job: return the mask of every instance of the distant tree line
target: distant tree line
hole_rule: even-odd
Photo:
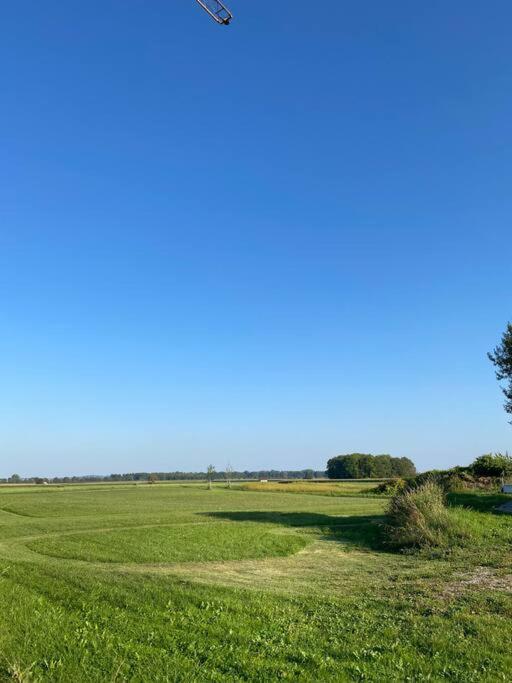
[[[15,474],[8,478],[0,479],[0,483],[33,483],[42,484],[46,482],[54,484],[71,483],[122,482],[165,481],[190,480],[206,480],[208,476],[207,472],[188,472],[177,471],[173,472],[141,472],[120,474],[71,476],[50,478],[38,477],[23,478],[19,475]],[[214,479],[238,480],[283,479],[304,479],[323,478],[327,475],[325,471],[317,471],[310,469],[303,470],[270,470],[248,471],[219,471],[214,473]]]
[[[331,458],[327,464],[327,474],[329,478],[336,479],[390,478],[397,477],[404,478],[413,476],[417,473],[414,463],[409,459],[405,457],[398,458],[387,455],[376,455],[357,453],[342,455]]]

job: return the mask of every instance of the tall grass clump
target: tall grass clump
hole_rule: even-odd
[[[416,488],[410,488],[396,493],[391,500],[388,509],[388,524],[386,528],[387,539],[389,544],[398,548],[446,548],[463,545],[468,535],[462,526],[460,520],[445,504],[445,495],[442,488],[432,480],[428,480]]]

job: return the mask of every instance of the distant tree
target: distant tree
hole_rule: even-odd
[[[151,484],[155,484],[158,480],[158,478],[156,474],[153,473],[149,475],[148,479],[148,483]]]
[[[233,477],[233,469],[230,463],[229,462],[226,466],[225,471],[225,476],[227,483],[227,488],[230,489],[231,487],[231,481]]]
[[[377,478],[389,478],[394,476],[392,459],[390,455],[376,455],[371,463],[371,476]]]
[[[512,323],[508,323],[505,331],[502,336],[501,343],[495,348],[493,353],[488,353],[489,358],[496,368],[496,377],[498,381],[507,380],[508,384],[502,390],[506,398],[504,406],[506,412],[512,415]]]
[[[334,479],[353,479],[376,478],[407,477],[414,476],[416,472],[415,466],[411,460],[407,458],[398,458],[387,455],[380,455],[374,456],[370,454],[352,453],[353,454],[342,455],[331,458],[327,464],[327,477]]]
[[[306,469],[305,471],[304,469],[304,479],[313,479],[314,477],[314,470],[310,469]]]
[[[20,483],[22,480],[20,475],[18,474],[13,474],[9,479],[9,483]]]
[[[358,453],[351,453],[353,454],[341,455],[330,459],[327,464],[327,474],[329,478],[340,479],[353,479],[371,477],[371,455]]]
[[[396,458],[391,457],[391,466],[392,470],[391,475],[393,477],[407,478],[415,476],[417,474],[415,465],[410,459],[406,457]]]
[[[207,468],[207,470],[208,489],[212,489],[212,480],[215,474],[215,466],[210,464]]]
[[[471,472],[477,476],[488,477],[502,477],[512,475],[512,458],[507,454],[496,453],[496,454],[489,453],[481,456],[476,459],[469,468]]]

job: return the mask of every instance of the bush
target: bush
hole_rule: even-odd
[[[449,470],[435,470],[423,473],[407,480],[408,488],[416,488],[422,485],[428,481],[432,481],[439,485],[446,493],[468,490],[469,489],[494,490],[499,488],[500,481],[497,477],[481,476],[476,476],[470,468],[456,467]]]
[[[483,477],[497,477],[508,476],[512,474],[512,458],[508,454],[494,453],[496,454],[489,453],[479,457],[474,461],[470,467],[470,469],[476,476]]]
[[[410,488],[398,493],[391,499],[388,511],[388,524],[386,528],[386,534],[390,545],[401,548],[449,547],[462,544],[467,537],[467,533],[460,525],[458,520],[445,505],[445,499],[443,489],[432,480],[428,480],[416,488]]]
[[[407,484],[406,480],[398,478],[400,479],[392,479],[384,482],[380,484],[370,491],[373,493],[388,495],[394,495],[402,491],[406,488]]]

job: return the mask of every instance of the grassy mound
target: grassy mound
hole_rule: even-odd
[[[419,487],[398,492],[391,500],[388,510],[388,525],[386,531],[389,544],[400,548],[451,547],[463,545],[468,538],[468,532],[462,525],[459,517],[446,507],[444,493],[441,487],[433,481],[428,480]]]
[[[53,557],[101,562],[142,563],[165,563],[250,559],[290,555],[304,548],[308,541],[304,536],[294,533],[276,533],[264,525],[219,523],[206,523],[114,530],[102,532],[69,534],[37,540],[27,544],[30,548],[41,554]]]

